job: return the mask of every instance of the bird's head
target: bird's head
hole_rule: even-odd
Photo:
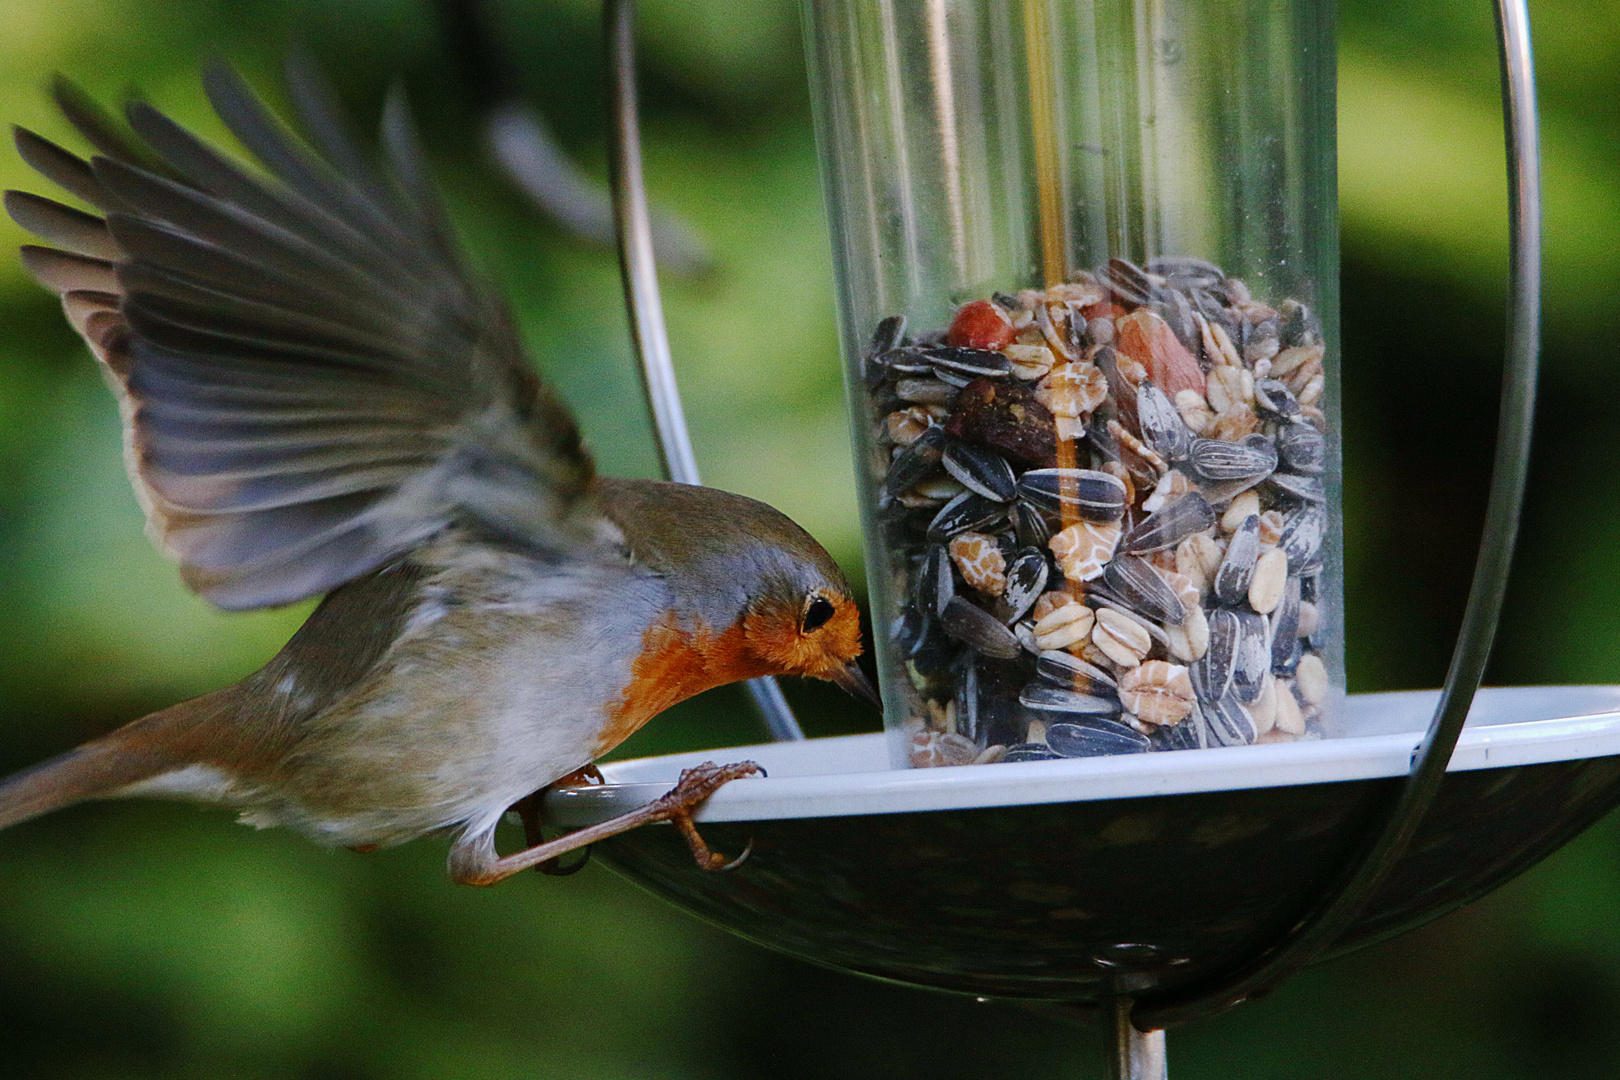
[[[599,489],[603,508],[622,530],[635,559],[667,575],[681,613],[726,642],[725,666],[745,677],[767,674],[801,675],[831,681],[862,700],[878,705],[877,696],[855,661],[862,651],[859,613],[852,593],[835,561],[805,530],[767,504],[714,489],[657,482],[602,480]]]
[[[751,655],[777,672],[830,680],[857,697],[877,706],[878,700],[856,661],[862,650],[859,611],[846,583],[818,544],[812,552],[782,551],[786,558],[762,575],[758,589],[742,619],[744,642]]]

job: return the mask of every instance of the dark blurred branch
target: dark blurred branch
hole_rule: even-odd
[[[610,245],[616,241],[611,196],[605,184],[585,174],[558,144],[541,115],[523,99],[510,67],[493,38],[488,0],[435,0],[446,41],[459,59],[463,78],[482,117],[481,134],[485,151],[540,210],[567,231],[595,243]],[[652,214],[653,246],[660,267],[679,274],[699,274],[710,268],[710,256],[696,231],[674,214],[655,209]]]

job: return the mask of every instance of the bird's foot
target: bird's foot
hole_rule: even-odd
[[[529,867],[553,863],[558,856],[648,823],[667,821],[674,823],[691,848],[700,867],[713,871],[729,870],[741,864],[751,851],[752,843],[737,859],[729,860],[707,847],[692,822],[693,811],[725,783],[751,775],[764,775],[765,770],[754,762],[743,762],[722,766],[709,762],[683,771],[675,787],[656,800],[630,812],[548,842],[534,843],[540,825],[539,802],[543,792],[536,792],[511,807],[523,820],[532,845],[526,850],[504,858],[495,854],[492,829],[463,839],[452,847],[450,865],[452,878],[461,884],[490,885]],[[528,832],[532,820],[536,833]]]
[[[722,766],[707,762],[683,771],[675,788],[648,806],[658,815],[651,820],[667,820],[675,825],[686,841],[700,867],[711,872],[729,871],[741,865],[753,850],[751,840],[740,855],[731,860],[709,848],[698,832],[692,817],[693,811],[723,785],[733,780],[752,775],[764,775],[765,770],[754,762],[743,762]]]

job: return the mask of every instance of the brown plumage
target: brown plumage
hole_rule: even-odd
[[[572,839],[498,858],[492,832],[507,807],[602,755],[666,707],[715,685],[771,673],[830,679],[860,693],[858,614],[839,569],[807,533],[767,505],[711,489],[597,477],[569,412],[532,374],[504,303],[463,265],[397,94],[384,112],[382,168],[369,166],[307,65],[289,65],[290,95],[318,153],[291,136],[227,67],[211,66],[204,82],[219,115],[271,176],[259,178],[138,100],[125,109],[134,139],[68,84],[56,85],[58,104],[99,154],[88,161],[19,128],[17,149],[34,168],[101,216],[30,193],[6,192],[6,210],[48,245],[23,248],[24,265],[62,298],[65,314],[93,351],[122,407],[127,467],[157,546],[177,561],[186,585],[221,607],[244,610],[328,594],[300,630],[263,669],[234,685],[160,711],[0,784],[0,828],[84,799],[144,795],[194,798],[235,808],[250,824],[291,826],[323,842],[367,849],[448,830],[455,878],[485,884],[552,856]],[[676,819],[690,836],[689,807],[747,767],[705,771],[639,819]]]

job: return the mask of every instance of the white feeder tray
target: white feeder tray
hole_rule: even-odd
[[[919,770],[890,770],[885,735],[874,734],[662,756],[608,764],[605,786],[559,789],[547,795],[546,816],[563,828],[596,824],[667,792],[683,768],[704,761],[757,760],[771,775],[734,781],[717,792],[696,816],[710,845],[731,853],[755,845],[749,861],[730,874],[701,871],[673,828],[639,829],[596,845],[604,862],[662,897],[765,946],[843,970],[974,995],[1098,1003],[1117,995],[1122,971],[1163,990],[1221,969],[1292,921],[1348,861],[1405,776],[1436,702],[1435,691],[1350,696],[1345,717],[1354,736],[1290,744]],[[1479,897],[1551,852],[1620,801],[1620,687],[1493,688],[1479,693],[1436,801],[1404,859],[1332,952],[1339,953],[1414,927]]]

